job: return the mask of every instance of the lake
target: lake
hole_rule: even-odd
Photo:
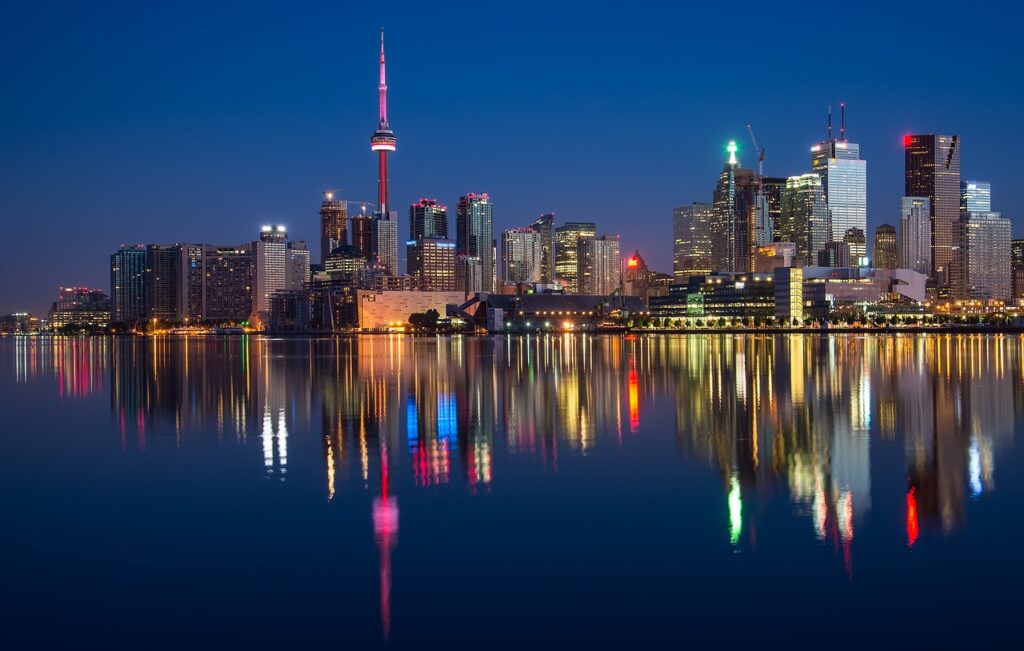
[[[313,339],[213,338],[0,338],[0,404],[2,408],[2,607],[6,639],[25,647],[327,646],[345,648],[566,648],[736,645],[858,646],[874,644],[985,645],[1015,634],[1022,569],[1016,542],[1024,495],[1024,453],[1014,444],[1024,409],[1024,338],[1018,335],[677,335],[439,337],[371,336]]]

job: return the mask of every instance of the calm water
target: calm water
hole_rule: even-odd
[[[0,595],[6,642],[131,646],[227,645],[428,648],[686,646],[792,643],[808,646],[939,642],[941,646],[998,641],[1018,630],[1024,455],[1016,444],[1024,403],[1024,338],[1014,336],[713,336],[446,339],[392,337],[312,340],[211,339],[0,339],[0,404],[3,408]]]

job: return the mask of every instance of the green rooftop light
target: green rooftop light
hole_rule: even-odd
[[[729,141],[727,149],[730,155],[729,162],[730,165],[734,165],[738,164],[736,156],[736,152],[739,151],[735,141]]]

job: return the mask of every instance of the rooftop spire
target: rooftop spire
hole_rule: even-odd
[[[385,64],[384,35],[383,26],[380,31],[380,45],[379,78],[379,111],[380,123],[382,127],[386,127],[387,123],[387,100],[386,96],[387,92]]]

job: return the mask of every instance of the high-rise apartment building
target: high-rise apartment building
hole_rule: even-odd
[[[182,304],[180,284],[181,278],[182,246],[150,244],[147,248],[147,257],[145,279],[145,311],[147,320],[176,321],[184,318],[187,307]]]
[[[285,288],[289,290],[301,290],[310,280],[311,257],[306,241],[293,241],[287,243],[287,267]]]
[[[332,251],[337,247],[348,243],[348,214],[346,202],[335,198],[335,192],[329,191],[324,193],[320,209],[321,240],[320,245],[320,259],[321,263],[329,257]]]
[[[996,212],[966,212],[961,214],[958,246],[952,264],[962,267],[952,277],[959,281],[953,288],[955,298],[983,300],[988,299],[1009,300],[1012,296],[1012,281],[1011,222]]]
[[[578,241],[578,277],[579,293],[607,296],[621,287],[621,266],[620,237],[616,235],[605,235],[580,237]]]
[[[1011,241],[1012,275],[1012,295],[1015,300],[1024,299],[1024,239],[1016,239]]]
[[[777,241],[796,243],[797,253],[807,264],[814,264],[820,251],[825,248],[826,243],[833,240],[831,224],[828,218],[828,210],[820,177],[815,173],[788,177],[782,196],[782,211],[779,227],[776,232]]]
[[[554,283],[556,274],[556,253],[554,217],[554,213],[545,213],[530,225],[531,229],[539,233],[542,249],[540,281],[544,283]]]
[[[556,264],[556,282],[564,283],[567,290],[572,293],[580,293],[580,288],[578,282],[578,244],[580,239],[584,237],[592,237],[596,235],[596,224],[587,222],[566,222],[563,226],[555,228]]]
[[[363,211],[352,216],[351,219],[351,244],[355,249],[359,251],[362,257],[367,260],[373,259],[376,254],[376,244],[374,236],[374,226],[375,216],[365,213],[365,206]],[[333,254],[334,248],[328,253],[328,257]],[[322,259],[326,261],[326,257]]]
[[[112,322],[117,323],[130,323],[145,318],[145,277],[147,261],[147,251],[144,245],[122,245],[120,249],[110,256],[112,315]]]
[[[267,321],[270,315],[271,299],[274,293],[285,289],[287,285],[288,262],[287,245],[287,233],[284,226],[276,225],[262,226],[259,240],[252,243],[255,262],[254,289],[253,307],[263,321]]]
[[[926,197],[902,197],[901,202],[901,210],[899,236],[899,267],[909,269],[929,276],[933,270],[932,257],[932,226],[930,200]]]
[[[932,275],[940,285],[951,285],[950,266],[959,225],[961,197],[960,192],[960,138],[955,135],[922,134],[904,136],[905,162],[905,196],[910,197],[920,197],[929,199],[931,214]]]
[[[872,257],[872,266],[881,269],[896,269],[899,265],[898,245],[897,232],[895,227],[889,224],[882,224],[876,228],[874,239]]]
[[[414,288],[423,291],[454,291],[456,287],[455,268],[456,244],[445,239],[426,237],[417,240],[407,241],[407,259],[408,273],[411,277]]]
[[[213,323],[243,322],[248,320],[253,311],[253,288],[255,276],[254,245],[220,247],[204,246],[204,264],[206,276],[203,293],[203,321]]]
[[[399,265],[398,240],[399,233],[398,216],[397,211],[390,211],[385,215],[380,215],[374,220],[373,228],[375,260],[381,264],[388,275],[395,276],[400,274]]]
[[[502,280],[507,283],[531,283],[542,282],[542,267],[544,256],[541,232],[529,227],[506,230],[502,234]]]
[[[462,255],[457,254],[455,262],[455,281],[457,290],[470,294],[484,291],[484,279],[482,273],[482,264],[480,258],[476,256]]]
[[[411,205],[409,210],[410,226],[410,240],[416,240],[427,237],[438,239],[449,239],[447,212],[447,206],[438,203],[436,199],[420,199],[420,201]]]
[[[713,217],[713,207],[711,203],[695,202],[688,205],[673,208],[673,271],[674,281],[679,284],[686,283],[691,276],[708,275],[713,271],[712,260],[712,240],[711,225]]]
[[[456,249],[457,255],[476,257],[480,259],[482,282],[481,291],[494,291],[493,280],[495,276],[493,225],[493,206],[487,193],[471,194],[460,197],[457,207],[456,220]],[[456,287],[460,290],[469,290],[465,287]]]

